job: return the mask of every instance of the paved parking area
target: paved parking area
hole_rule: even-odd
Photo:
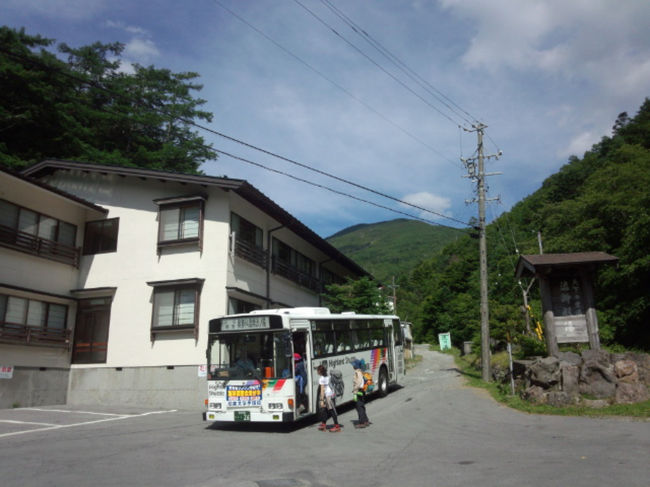
[[[11,436],[26,435],[32,433],[65,428],[72,428],[112,421],[120,421],[132,418],[160,414],[172,413],[177,410],[139,410],[132,408],[117,407],[113,408],[79,408],[63,406],[50,406],[46,407],[21,408],[0,410],[0,439]]]

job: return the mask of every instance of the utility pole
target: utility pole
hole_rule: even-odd
[[[477,186],[479,213],[479,252],[480,274],[480,306],[481,328],[481,357],[482,379],[487,382],[491,381],[490,345],[488,289],[487,255],[485,205],[486,199],[485,177],[501,173],[485,173],[485,159],[493,158],[497,159],[502,155],[501,151],[494,155],[485,156],[483,145],[483,130],[488,127],[480,122],[472,127],[477,133],[477,158],[461,159],[466,166],[469,173],[468,177],[477,182]]]
[[[393,314],[397,315],[396,298],[396,288],[400,286],[395,285],[395,278],[396,277],[392,276],[392,284],[388,286],[392,289],[393,313]]]

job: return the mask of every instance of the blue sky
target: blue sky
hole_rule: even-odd
[[[465,203],[475,196],[459,157],[471,157],[476,147],[476,134],[462,130],[476,120],[486,124],[485,154],[503,151],[502,158],[489,160],[486,170],[503,174],[488,178],[489,196],[502,199],[488,205],[488,221],[539,188],[544,179],[558,170],[572,154],[580,156],[604,135],[609,135],[617,114],[626,110],[632,117],[650,91],[650,4],[645,0],[489,0],[255,0],[148,0],[4,0],[0,5],[1,23],[78,47],[97,41],[125,43],[123,70],[132,62],[200,74],[204,89],[197,95],[207,100],[204,108],[214,114],[211,129],[298,162],[434,212],[423,212],[208,133],[201,134],[214,148],[334,190],[328,191],[223,155],[201,167],[206,174],[246,179],[324,238],[354,224],[384,221],[405,216],[382,206],[456,228],[477,215],[477,205]],[[380,45],[425,82],[416,83],[367,41]],[[354,31],[342,16],[364,30]]]

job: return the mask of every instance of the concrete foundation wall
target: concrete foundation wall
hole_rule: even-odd
[[[47,368],[43,370],[37,367],[22,367],[16,366],[11,379],[0,379],[0,409],[16,407],[28,407],[48,405],[61,405],[66,404],[66,399],[70,369],[63,369]]]
[[[198,366],[194,366],[175,366],[172,370],[165,367],[125,367],[120,370],[113,368],[73,368],[70,372],[70,385],[68,395],[68,405],[116,405],[171,409],[202,410],[207,396],[207,377],[198,377]]]

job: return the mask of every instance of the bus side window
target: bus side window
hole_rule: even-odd
[[[373,347],[377,347],[385,345],[384,344],[384,332],[383,328],[374,328],[370,330],[371,338],[371,342]]]
[[[314,349],[314,357],[317,357],[333,353],[334,351],[334,339],[332,331],[313,331]]]
[[[366,329],[362,330],[356,330],[357,339],[357,343],[356,350],[362,350],[371,347],[370,335],[370,331]]]

